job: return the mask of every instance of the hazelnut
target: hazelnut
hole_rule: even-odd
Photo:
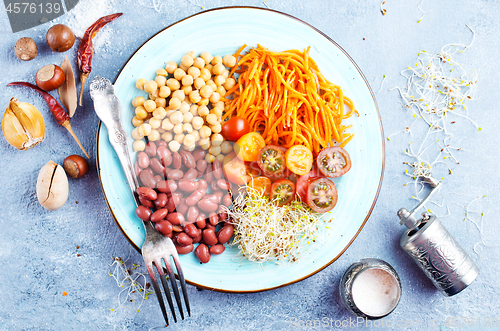
[[[51,49],[56,52],[64,52],[70,49],[73,45],[75,41],[75,37],[73,33],[69,27],[65,25],[61,24],[56,24],[47,31],[46,38],[48,44]]]
[[[31,38],[27,37],[22,37],[15,43],[15,47],[14,48],[16,57],[24,61],[29,61],[37,57],[38,51],[35,41]]]
[[[56,89],[60,87],[65,81],[65,75],[63,70],[59,66],[51,64],[52,65],[47,65],[39,69],[36,74],[35,79],[37,86],[46,91],[51,91]]]
[[[79,155],[69,155],[63,162],[63,167],[65,170],[67,174],[76,179],[78,179],[82,177],[87,173],[89,169],[89,165],[86,159]]]

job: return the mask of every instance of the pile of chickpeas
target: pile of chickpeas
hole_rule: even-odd
[[[192,51],[185,54],[179,64],[173,61],[168,62],[165,67],[156,71],[156,76],[152,81],[141,78],[136,81],[136,87],[148,93],[148,98],[141,96],[135,97],[132,102],[135,112],[132,122],[135,127],[132,132],[133,141],[133,149],[138,152],[143,151],[146,147],[146,142],[144,138],[153,142],[162,140],[166,142],[171,152],[177,152],[182,149],[191,152],[198,146],[207,151],[206,161],[211,163],[217,158],[221,163],[225,156],[233,150],[232,144],[225,140],[220,133],[222,129],[222,116],[225,105],[223,99],[227,91],[234,87],[236,83],[234,78],[229,77],[230,71],[236,64],[236,58],[232,55],[212,55],[208,52],[203,52],[198,56]]]

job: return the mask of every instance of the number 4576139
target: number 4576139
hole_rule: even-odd
[[[6,11],[9,13],[19,14],[20,13],[27,14],[29,13],[34,14],[38,12],[50,14],[51,13],[59,13],[62,9],[60,3],[47,3],[43,4],[43,3],[38,4],[34,3],[22,2],[24,3],[9,3],[6,8]]]

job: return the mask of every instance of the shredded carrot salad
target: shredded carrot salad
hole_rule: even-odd
[[[342,120],[357,113],[351,100],[344,96],[340,86],[335,85],[326,80],[319,70],[316,64],[309,56],[310,46],[302,52],[298,50],[289,50],[282,52],[272,52],[261,46],[250,49],[245,55],[239,55],[247,45],[243,45],[235,55],[239,61],[230,73],[231,77],[239,73],[237,84],[225,94],[225,100],[227,104],[223,120],[235,116],[246,118],[249,122],[252,131],[259,131],[267,144],[274,144],[283,146],[288,148],[294,145],[306,145],[316,156],[322,149],[331,145],[334,140],[344,147],[352,138],[354,134],[345,132],[351,125],[346,126],[342,125]]]

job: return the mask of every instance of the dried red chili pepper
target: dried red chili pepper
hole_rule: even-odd
[[[92,40],[100,29],[108,23],[124,14],[122,13],[117,13],[102,17],[99,19],[87,29],[81,41],[78,51],[78,65],[81,72],[80,79],[81,83],[80,102],[79,102],[82,107],[82,98],[84,87],[85,82],[89,75],[92,69],[93,47]]]
[[[70,118],[68,114],[64,108],[57,102],[57,100],[48,93],[42,90],[37,86],[27,82],[12,82],[6,86],[23,86],[32,88],[36,91],[43,97],[47,104],[54,118],[56,119],[57,123],[66,128],[73,137],[87,157],[90,158],[86,151],[81,144],[79,140],[72,129],[70,122]]]

